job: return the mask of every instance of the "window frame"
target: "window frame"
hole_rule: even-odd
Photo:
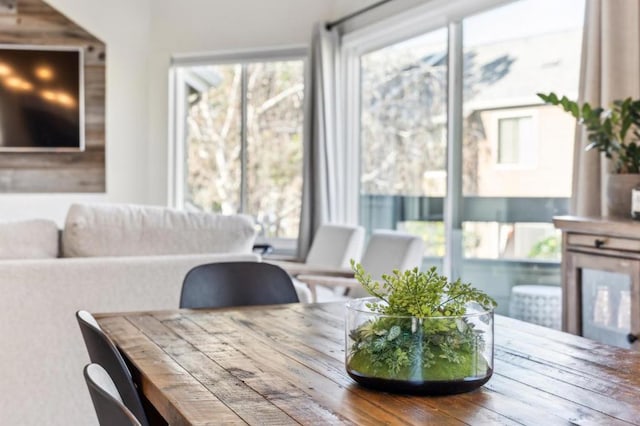
[[[171,208],[185,209],[185,199],[186,163],[185,142],[186,132],[184,120],[187,106],[185,101],[188,86],[198,89],[194,84],[185,74],[183,68],[191,66],[224,65],[242,65],[242,77],[240,106],[241,110],[241,152],[240,156],[241,166],[240,208],[237,213],[246,214],[252,214],[246,211],[247,191],[247,182],[246,177],[247,159],[246,155],[248,139],[246,127],[247,113],[247,90],[246,72],[248,65],[255,63],[286,61],[301,61],[303,68],[303,82],[306,88],[308,77],[308,48],[304,46],[288,46],[290,47],[213,52],[194,54],[179,54],[171,56],[169,74],[169,179],[169,186],[168,203]],[[295,253],[295,239],[287,238],[265,238],[256,242],[263,242],[271,244],[277,252],[288,253]]]

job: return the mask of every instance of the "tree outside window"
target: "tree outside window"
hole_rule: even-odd
[[[302,175],[303,60],[287,60],[186,67],[182,71],[189,88],[186,103],[184,204],[189,207],[226,214],[245,213],[254,217],[263,237],[297,239],[301,203]]]

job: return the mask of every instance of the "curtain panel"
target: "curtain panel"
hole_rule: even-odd
[[[317,23],[313,30],[306,80],[305,99],[305,119],[303,139],[304,156],[303,161],[303,189],[301,215],[298,242],[298,258],[305,259],[315,233],[319,226],[324,223],[338,223],[343,221],[340,204],[344,196],[344,182],[345,176],[343,164],[344,159],[340,152],[342,144],[342,136],[340,113],[340,39],[337,29],[327,30],[325,23]]]
[[[614,100],[630,97],[636,98],[640,97],[640,2],[623,0],[587,0],[586,6],[581,65],[579,101],[606,107]],[[589,144],[586,133],[580,125],[576,135],[574,155],[572,214],[583,216],[601,216],[605,211],[604,183],[608,168],[607,160],[604,156],[594,150],[586,152],[585,147]]]

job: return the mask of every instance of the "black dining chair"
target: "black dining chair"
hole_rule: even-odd
[[[131,411],[125,406],[119,393],[112,379],[103,367],[97,364],[93,363],[84,367],[84,375],[100,426],[141,426],[141,424]]]
[[[117,390],[124,404],[133,414],[143,426],[148,426],[149,423],[138,392],[133,382],[131,374],[122,356],[111,340],[103,331],[93,316],[87,311],[81,310],[75,313],[91,362],[98,364],[105,369],[115,384]]]
[[[299,300],[290,276],[281,268],[272,264],[257,262],[223,262],[202,265],[195,267],[188,272],[183,282],[180,300],[180,308],[190,308],[194,309],[236,306],[279,304],[299,302]]]

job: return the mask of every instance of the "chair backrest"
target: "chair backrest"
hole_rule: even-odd
[[[93,363],[87,365],[84,369],[84,375],[89,391],[99,422],[100,426],[110,426],[114,425],[123,426],[140,426],[141,424],[129,409],[125,406],[119,393],[113,381],[104,368],[97,364]]]
[[[270,264],[258,262],[221,262],[197,266],[189,271],[184,279],[180,301],[180,308],[216,308],[232,306],[260,305],[290,303],[294,303],[299,301],[290,276],[280,267]]]
[[[106,370],[113,381],[124,404],[134,415],[142,425],[148,425],[148,421],[138,393],[133,381],[129,370],[125,363],[124,359],[111,340],[100,327],[95,319],[88,311],[80,311],[76,312],[76,316],[91,362],[101,365]]]
[[[371,236],[364,252],[361,263],[364,269],[371,275],[374,280],[380,280],[382,275],[391,273],[393,269],[398,269],[402,271],[416,267],[421,267],[424,253],[424,242],[420,237],[396,231],[386,230],[376,230]],[[358,288],[354,288],[349,295],[353,297],[364,297],[368,295],[364,289]]]
[[[320,226],[316,232],[305,262],[309,264],[340,268],[346,268],[350,266],[350,259],[359,260],[361,255],[364,242],[364,229],[359,226],[335,225],[326,224]]]

